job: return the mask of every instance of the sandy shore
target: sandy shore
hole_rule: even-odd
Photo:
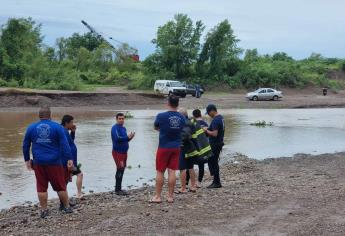
[[[153,187],[147,187],[131,191],[130,197],[119,197],[109,193],[91,194],[78,204],[73,215],[63,215],[57,211],[58,203],[54,201],[50,202],[51,215],[47,219],[41,220],[38,216],[39,211],[36,205],[15,207],[0,212],[0,235],[35,235],[39,234],[68,235],[205,235],[345,235],[345,153],[337,153],[314,156],[301,154],[290,158],[269,159],[262,161],[255,161],[242,156],[226,161],[221,168],[223,188],[214,190],[202,188],[196,193],[190,193],[176,196],[175,203],[169,204],[165,202],[159,205],[149,204],[148,200],[153,194]],[[211,181],[207,177],[205,185]]]
[[[163,109],[166,101],[164,97],[145,92],[128,91],[108,88],[93,92],[76,92],[54,91],[30,90],[10,90],[0,89],[0,110],[15,110],[19,108],[35,108],[45,104],[54,107],[77,107],[81,109],[101,108],[110,109],[123,109],[127,110],[142,109]],[[206,107],[209,103],[213,103],[224,109],[239,108],[310,108],[333,107],[345,107],[345,91],[341,91],[337,93],[330,93],[326,96],[322,96],[321,92],[317,89],[311,90],[287,90],[284,90],[284,98],[279,101],[249,101],[244,98],[246,91],[235,91],[227,93],[207,93],[199,99],[189,96],[181,100],[181,106],[191,109]]]

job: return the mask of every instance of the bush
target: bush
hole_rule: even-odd
[[[7,82],[4,80],[0,78],[0,87],[6,87],[7,86]]]
[[[9,87],[19,87],[19,85],[18,81],[17,81],[13,79],[9,80],[11,81],[8,81],[6,86]]]

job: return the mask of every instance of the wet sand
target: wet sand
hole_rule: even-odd
[[[209,190],[203,187],[196,192],[175,196],[175,203],[149,204],[148,201],[153,194],[153,187],[146,187],[131,191],[130,197],[122,197],[114,196],[111,192],[87,195],[77,206],[74,213],[70,215],[63,215],[57,211],[58,204],[56,200],[50,202],[51,215],[47,219],[41,220],[38,216],[39,211],[36,205],[14,207],[0,212],[0,235],[34,235],[41,234],[64,235],[209,235],[345,235],[345,213],[344,209],[345,201],[345,153],[337,153],[314,156],[302,154],[296,155],[292,158],[269,159],[261,161],[252,160],[240,155],[222,164],[221,173],[223,185],[223,189]],[[211,181],[206,177],[205,186]]]
[[[15,110],[18,108],[34,108],[43,105],[48,105],[54,107],[77,107],[81,109],[104,108],[133,110],[134,109],[162,109],[166,101],[164,97],[148,92],[128,91],[115,88],[103,89],[93,92],[77,92],[55,91],[29,90],[13,90],[0,89],[0,109],[10,109]],[[318,89],[295,90],[289,89],[284,90],[284,98],[278,101],[248,101],[245,97],[246,91],[234,91],[227,93],[207,93],[199,99],[189,96],[181,100],[181,105],[189,109],[206,107],[209,103],[213,103],[224,109],[239,108],[311,108],[334,107],[345,107],[345,91],[340,91],[336,93],[329,92],[328,96],[323,96]]]

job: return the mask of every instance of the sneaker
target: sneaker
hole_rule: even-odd
[[[129,195],[129,193],[125,191],[121,190],[119,191],[115,191],[115,194],[121,196],[125,196]]]
[[[41,210],[41,212],[40,216],[42,219],[46,218],[49,214],[49,213],[48,209],[44,209],[46,210]]]
[[[65,214],[69,214],[73,213],[73,211],[71,207],[64,207],[62,210],[63,213]]]
[[[208,189],[216,188],[221,188],[222,186],[220,183],[216,184],[218,183],[213,183],[206,188],[210,188]]]

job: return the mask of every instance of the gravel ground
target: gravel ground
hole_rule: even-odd
[[[214,190],[209,190],[203,187],[195,193],[176,195],[174,203],[151,204],[147,202],[153,194],[153,187],[146,187],[131,191],[130,197],[122,197],[114,196],[111,192],[87,195],[75,208],[73,214],[63,215],[57,211],[58,204],[56,200],[51,201],[49,205],[51,215],[46,219],[39,219],[37,206],[32,204],[14,207],[0,212],[0,235],[130,235],[283,235],[345,235],[345,213],[344,209],[345,201],[345,153],[314,155],[297,154],[292,158],[269,159],[261,161],[252,160],[240,155],[234,158],[223,157],[223,163],[221,169],[223,188]],[[205,186],[211,181],[207,176]]]

